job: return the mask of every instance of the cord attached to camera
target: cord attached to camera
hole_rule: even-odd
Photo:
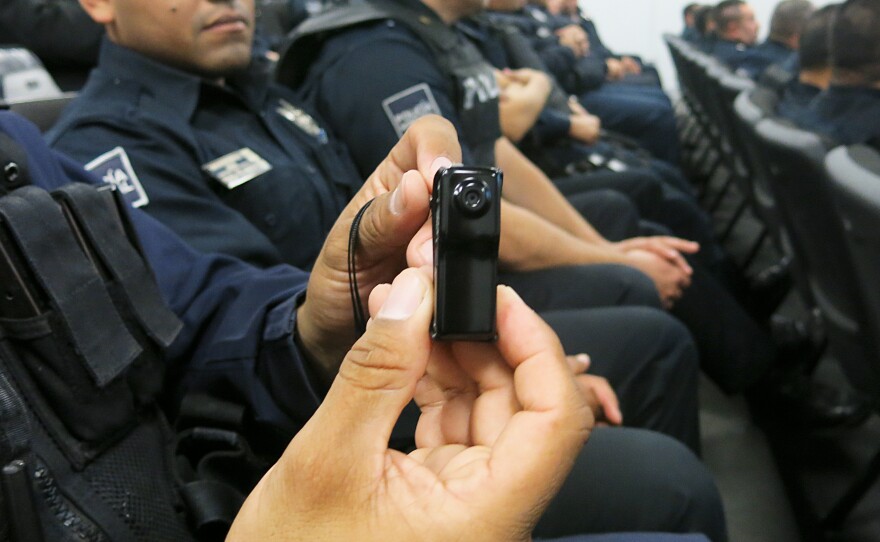
[[[355,331],[361,336],[366,330],[367,317],[364,310],[357,282],[356,269],[356,255],[359,242],[359,232],[360,224],[365,213],[374,200],[369,200],[357,213],[352,222],[350,230],[348,249],[348,269],[350,292],[353,311]]]

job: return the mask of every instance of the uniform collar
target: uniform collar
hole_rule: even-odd
[[[130,83],[135,81],[144,93],[160,104],[173,104],[186,118],[190,118],[197,108],[202,91],[205,86],[213,84],[198,76],[172,67],[152,59],[136,51],[115,44],[105,37],[102,42],[98,66],[99,72],[116,83],[123,81]],[[265,97],[268,87],[270,72],[266,62],[256,56],[249,66],[244,72],[226,78],[226,86],[250,107],[257,110]]]

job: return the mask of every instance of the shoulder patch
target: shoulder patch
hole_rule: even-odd
[[[421,83],[391,96],[383,100],[382,104],[388,118],[397,133],[398,137],[402,137],[411,124],[421,117],[430,114],[441,114],[440,109],[427,83]]]
[[[96,158],[84,166],[85,169],[98,175],[104,183],[115,185],[128,203],[135,208],[144,207],[149,203],[149,199],[133,168],[125,150],[121,147],[117,147],[112,150]]]

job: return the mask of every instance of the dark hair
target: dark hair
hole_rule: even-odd
[[[769,35],[773,39],[779,41],[784,41],[800,35],[804,25],[809,16],[815,11],[814,5],[808,0],[782,0],[776,7],[772,16]]]
[[[880,0],[847,0],[839,9],[833,26],[831,40],[831,56],[835,79],[840,76],[866,83],[880,82],[880,10]]]
[[[738,21],[742,18],[741,7],[747,3],[742,0],[724,0],[713,8],[713,15],[717,28],[718,35],[724,35],[729,25]]]
[[[686,18],[693,13],[698,9],[702,6],[701,5],[697,3],[690,3],[684,8],[683,13],[683,17]]]
[[[701,6],[696,13],[694,17],[695,23],[695,27],[701,36],[705,36],[707,35],[709,23],[713,14],[713,8],[709,6]]]
[[[816,70],[825,68],[830,66],[831,60],[830,44],[831,38],[831,32],[837,12],[841,4],[831,4],[820,9],[807,19],[801,34],[799,56],[801,69]]]

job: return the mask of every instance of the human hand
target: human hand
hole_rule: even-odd
[[[328,383],[332,380],[343,357],[357,338],[349,289],[348,264],[348,247],[351,224],[358,211],[371,199],[376,199],[365,213],[360,226],[360,245],[356,257],[358,285],[362,299],[366,299],[376,284],[387,283],[406,267],[406,250],[416,232],[424,226],[430,227],[428,216],[430,196],[436,171],[462,159],[456,131],[448,121],[436,116],[427,116],[415,122],[342,212],[330,232],[312,270],[305,301],[298,311],[296,337],[313,365]]]
[[[699,243],[671,236],[651,236],[631,238],[615,243],[616,247],[623,252],[628,252],[632,250],[644,250],[655,254],[674,264],[690,277],[694,271],[681,254],[693,254],[699,251]]]
[[[433,343],[428,336],[433,307],[432,287],[428,273],[410,268],[397,277],[392,286],[377,286],[369,300],[373,317],[366,332],[347,355],[329,392],[314,416],[296,436],[276,465],[264,476],[240,510],[227,540],[273,540],[442,541],[478,538],[487,542],[529,540],[532,528],[569,471],[592,426],[592,416],[568,368],[558,340],[550,328],[507,287],[498,287],[497,320],[499,339],[497,343]],[[402,409],[414,396],[422,411],[416,438],[418,449],[407,455],[387,448],[391,431]]]
[[[614,58],[610,58],[606,60],[607,71],[606,78],[610,81],[617,81],[623,78],[626,73],[622,62]]]
[[[628,56],[620,57],[620,61],[626,74],[632,74],[637,75],[642,73],[642,68],[638,61]]]
[[[607,379],[594,375],[586,374],[590,364],[590,357],[584,354],[565,356],[588,405],[591,409],[597,425],[622,425],[623,419],[616,394]]]
[[[651,278],[657,288],[661,301],[666,308],[671,308],[678,299],[683,295],[683,291],[690,285],[690,275],[679,266],[653,252],[639,249],[634,249],[626,252],[628,264],[643,272]]]
[[[589,52],[590,47],[589,42],[589,38],[585,31],[579,25],[573,24],[559,29],[556,32],[560,44],[572,50],[576,57],[581,57],[586,56]]]
[[[601,121],[598,117],[587,114],[583,115],[573,114],[569,117],[570,123],[569,135],[575,139],[589,145],[595,144],[599,140],[601,132]]]

